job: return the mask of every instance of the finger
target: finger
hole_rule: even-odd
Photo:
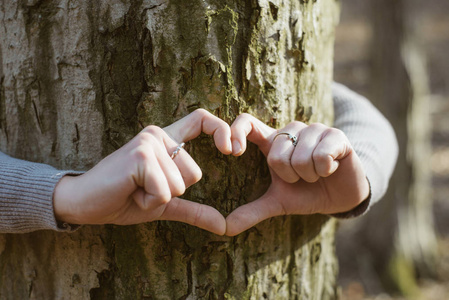
[[[261,198],[239,207],[232,212],[226,219],[226,235],[230,236],[234,236],[250,228],[264,220],[272,217],[281,215],[285,214],[283,209],[279,202],[275,201],[269,196],[266,194],[261,197]]]
[[[304,180],[311,183],[317,181],[320,177],[316,172],[312,155],[313,155],[315,149],[319,143],[324,133],[328,128],[328,127],[322,124],[316,123],[308,126],[301,130],[299,134],[297,147],[295,149],[291,158],[291,164],[295,172]]]
[[[315,149],[312,156],[316,173],[321,177],[327,177],[334,173],[339,166],[339,160],[344,158],[348,156],[351,152],[352,148],[347,138],[343,132],[337,129],[333,128],[329,128],[323,133],[321,140]]]
[[[236,156],[242,155],[246,150],[247,144],[246,139],[256,144],[266,157],[271,145],[271,141],[270,137],[276,132],[276,130],[268,126],[258,119],[249,114],[240,114],[236,119],[231,126],[232,138],[232,154]]]
[[[231,137],[231,133],[229,125],[227,123],[203,109],[198,109],[190,114],[174,123],[164,128],[167,134],[173,139],[179,143],[188,141],[193,139],[200,135],[203,132],[210,135],[213,135],[216,147],[224,154],[229,154],[232,152]]]
[[[300,177],[297,173],[293,167],[291,163],[292,156],[295,150],[295,145],[294,147],[293,142],[288,135],[275,135],[273,143],[269,153],[267,159],[268,164],[279,177],[283,180],[289,183],[293,183],[298,181]],[[293,136],[296,136],[302,129],[307,127],[307,125],[301,122],[292,122],[278,132],[281,133],[289,133]]]
[[[159,219],[161,220],[180,221],[209,231],[219,235],[224,235],[226,231],[226,221],[222,214],[212,207],[202,204],[178,198],[173,198],[167,205],[165,210]]]
[[[143,222],[147,222],[148,214],[155,212],[161,209],[165,203],[163,201],[155,200],[155,196],[147,193],[144,188],[139,188],[131,195],[137,205],[137,209],[130,207],[133,211],[132,215],[134,219],[141,220]]]
[[[200,180],[202,176],[202,172],[200,168],[197,164],[184,148],[180,148],[178,149],[179,145],[174,141],[165,133],[163,136],[163,141],[167,150],[168,160],[174,163],[179,171],[184,183],[184,189],[185,189],[196,183]],[[177,148],[178,151],[175,157],[171,158],[172,155]],[[174,195],[172,196],[178,196],[185,192],[184,191],[180,194]]]
[[[163,201],[167,201],[173,197],[181,195],[185,192],[186,187],[183,178],[177,165],[173,161],[170,156],[178,146],[173,140],[171,140],[164,130],[156,126],[148,126],[141,135],[142,137],[142,150],[138,152],[144,157],[138,161],[144,161],[145,168],[143,173],[144,175],[149,174],[152,172],[161,172],[159,180],[165,179],[166,184],[168,184],[170,194],[169,195],[168,199],[164,198]],[[147,190],[147,193],[151,195],[153,192]]]
[[[139,178],[143,178],[143,185],[144,189],[146,193],[145,197],[141,197],[135,198],[137,204],[141,209],[146,210],[151,209],[156,206],[166,203],[171,200],[171,194],[170,187],[167,181],[164,173],[162,169],[159,164],[156,160],[147,160],[143,167],[142,174]],[[138,184],[139,186],[143,186],[142,185]]]
[[[171,193],[171,197],[174,197],[182,195],[185,192],[186,186],[184,182],[184,179],[177,165],[170,156],[164,148],[159,154],[158,152],[157,158],[168,184]]]

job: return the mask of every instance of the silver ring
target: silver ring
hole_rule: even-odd
[[[281,132],[281,133],[276,134],[273,139],[273,143],[275,139],[280,135],[287,135],[289,140],[291,140],[294,147],[296,147],[296,146],[298,142],[297,137],[289,133],[285,132]]]
[[[171,159],[174,159],[181,149],[184,147],[185,143],[183,142],[180,144],[179,144],[172,154],[171,157]]]

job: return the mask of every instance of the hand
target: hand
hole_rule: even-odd
[[[201,170],[186,151],[182,149],[172,160],[171,155],[181,142],[186,142],[196,137],[202,132],[213,135],[216,146],[223,154],[231,154],[232,149],[230,137],[231,132],[227,123],[200,108],[182,119],[163,129],[155,126],[149,126],[143,130],[127,144],[104,159],[96,166],[84,174],[76,177],[68,176],[63,177],[55,189],[54,200],[55,216],[59,221],[76,224],[115,224],[124,225],[141,223],[156,220],[170,220],[184,222],[210,231],[220,235],[225,233],[226,223],[224,218],[215,208],[205,205],[181,199],[177,197],[183,194],[186,188],[199,181],[202,175]]]
[[[237,156],[242,155],[246,148],[246,138],[257,145],[267,158],[272,181],[266,193],[258,199],[254,201],[239,207],[226,218],[227,227],[225,235],[234,236],[264,220],[274,216],[294,214],[312,214],[316,213],[329,214],[348,211],[355,207],[369,196],[369,185],[359,159],[346,137],[340,130],[320,124],[307,125],[300,122],[292,122],[282,129],[277,131],[250,115],[244,114],[238,117],[231,127],[233,146],[233,154]],[[298,143],[296,148],[287,135],[276,135],[282,132],[286,132],[298,137]]]

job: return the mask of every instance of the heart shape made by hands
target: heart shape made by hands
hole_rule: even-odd
[[[193,113],[165,128],[164,131],[176,142],[185,142],[197,137],[202,132],[213,135],[216,146],[223,154],[239,156],[245,152],[248,140],[256,144],[267,158],[271,176],[271,184],[265,193],[260,198],[239,207],[229,214],[226,219],[215,209],[206,205],[190,202],[183,203],[187,206],[192,204],[195,214],[189,213],[183,216],[163,218],[185,222],[219,234],[234,236],[264,220],[276,216],[294,214],[333,214],[349,211],[369,197],[370,189],[361,162],[345,135],[340,130],[320,124],[307,125],[296,121],[279,130],[270,127],[249,114],[241,114],[230,127],[222,120],[203,110],[198,110]],[[171,145],[171,149],[176,149],[176,143]],[[187,186],[195,182],[186,182]],[[183,159],[178,155],[177,160]]]
[[[93,168],[80,176],[64,176],[55,188],[53,202],[56,219],[62,222],[77,224],[109,224],[128,225],[160,220],[170,220],[184,222],[221,235],[234,236],[264,220],[278,215],[301,214],[331,214],[349,211],[367,199],[371,191],[360,161],[345,135],[339,130],[320,124],[307,125],[300,122],[292,122],[282,129],[276,130],[248,114],[242,114],[230,125],[201,108],[163,129],[156,126],[148,126],[124,146],[105,158]],[[271,185],[260,198],[236,208],[225,218],[216,208],[179,198],[187,188],[200,180],[202,175],[200,168],[188,153],[180,148],[180,144],[198,137],[203,132],[213,136],[217,149],[227,155],[240,156],[245,152],[248,140],[256,144],[266,157],[271,176]]]

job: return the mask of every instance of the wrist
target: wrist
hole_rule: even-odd
[[[366,182],[368,190],[367,192],[367,196],[356,206],[350,210],[349,211],[331,214],[331,216],[338,218],[344,219],[353,218],[364,214],[369,209],[372,195],[371,189],[371,185],[369,180],[366,176]]]
[[[54,214],[57,222],[73,224],[82,224],[76,214],[73,203],[75,194],[73,188],[75,184],[77,177],[75,176],[65,175],[67,176],[63,176],[56,186],[54,192],[53,198],[53,202]]]

